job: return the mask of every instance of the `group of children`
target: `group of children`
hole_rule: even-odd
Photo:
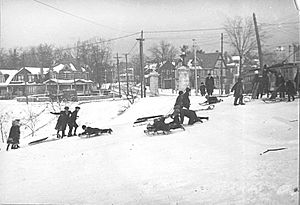
[[[210,117],[201,117],[197,116],[195,111],[191,110],[190,109],[190,101],[189,96],[190,92],[190,88],[186,88],[185,92],[179,90],[179,94],[174,105],[172,114],[161,117],[154,120],[153,124],[148,124],[147,126],[147,130],[145,130],[146,134],[147,132],[158,133],[156,132],[161,131],[164,133],[168,133],[172,129],[176,129],[180,128],[184,130],[183,123],[186,116],[189,120],[187,125],[192,125],[197,122],[204,122],[201,120],[206,119],[207,121]],[[166,123],[165,120],[170,117],[173,120],[169,123]]]

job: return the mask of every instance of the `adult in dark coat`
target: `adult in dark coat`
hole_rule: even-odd
[[[246,105],[243,102],[243,96],[244,90],[242,80],[242,78],[238,78],[238,82],[235,83],[231,90],[231,92],[234,92],[234,105],[238,105],[238,104],[242,105]],[[237,102],[239,99],[239,103]]]
[[[208,95],[211,96],[213,92],[215,86],[214,85],[214,78],[212,77],[210,73],[209,73],[205,80],[205,84]]]
[[[299,71],[298,69],[295,77],[294,80],[296,87],[295,86],[296,90],[296,92],[297,90],[300,95],[300,78]]]
[[[55,127],[55,128],[57,131],[57,138],[63,138],[65,135],[66,137],[65,132],[67,124],[69,121],[70,114],[69,107],[66,106],[63,111],[57,113],[53,112],[50,112],[50,113],[55,115],[59,115],[59,117],[57,121],[57,123]],[[60,137],[59,133],[61,130],[62,134]]]
[[[182,106],[188,109],[189,109],[190,105],[190,98],[189,100],[190,90],[191,92],[190,88],[186,88],[186,90],[184,94],[182,96]]]
[[[7,145],[8,143],[6,150],[7,152],[8,150],[10,145],[11,145],[11,149],[17,149],[19,148],[20,132],[20,123],[19,125],[20,120],[18,119],[12,121],[12,127],[10,129],[9,136],[7,140]]]
[[[183,121],[184,116],[182,112],[183,104],[183,91],[179,91],[179,94],[177,98],[176,97],[176,101],[174,107],[174,112],[175,110],[175,109],[179,109],[179,115],[180,119],[183,119],[179,121],[181,122],[182,121]]]
[[[277,88],[277,90],[275,91],[279,92],[280,99],[281,98],[285,98],[285,82],[284,77],[280,74],[282,73],[278,73],[276,77],[275,85]]]
[[[77,115],[80,109],[81,108],[77,106],[76,108],[75,106],[75,110],[71,113],[68,124],[69,128],[68,137],[73,136],[71,135],[75,135],[76,137],[76,132],[78,125],[76,122],[76,121],[78,117]],[[74,127],[74,134],[72,134],[73,129]]]
[[[296,90],[292,81],[290,80],[289,79],[286,83],[286,92],[288,96],[288,101],[290,101],[292,97],[292,101],[296,100],[295,99],[294,95],[296,94]]]

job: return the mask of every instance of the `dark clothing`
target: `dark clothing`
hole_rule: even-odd
[[[280,75],[281,76],[277,75],[276,77],[275,86],[277,87],[276,92],[279,92],[280,98],[285,98],[285,82],[284,77]]]
[[[19,148],[18,143],[19,145],[20,135],[20,126],[18,125],[12,125],[12,127],[10,129],[9,136],[7,140],[7,145],[8,143],[6,150],[7,151],[8,151],[10,146],[11,144],[11,149],[15,149]]]
[[[200,84],[200,90],[201,96],[205,96],[206,92],[206,87],[203,83],[201,86]]]
[[[176,101],[174,107],[177,106],[179,106],[181,109],[183,106],[183,95],[179,95],[176,99]]]
[[[98,128],[86,127],[84,132],[79,135],[88,135],[97,134],[101,133],[101,129]]]
[[[296,87],[295,86],[296,90],[296,91],[300,92],[300,78],[299,71],[297,71],[296,75],[294,79],[294,80]]]
[[[235,97],[234,101],[234,105],[237,105],[237,101],[239,100],[239,104],[244,104],[243,101],[243,92],[244,94],[243,83],[240,81],[239,81],[235,83],[231,90],[232,93],[234,90],[234,97]]]
[[[165,118],[163,117],[159,119],[155,121],[154,120],[153,126],[154,130],[153,130],[154,132],[161,131],[168,131],[166,132],[170,131],[170,129],[169,125],[165,123]]]
[[[288,96],[288,101],[292,100],[291,99],[291,97],[293,102],[295,99],[294,95],[296,94],[296,90],[292,81],[290,80],[286,82],[286,92]]]
[[[211,75],[210,77],[206,77],[205,81],[205,85],[207,90],[208,95],[212,95],[214,87],[214,79]]]
[[[207,119],[208,121],[208,117],[199,117],[197,116],[195,111],[191,110],[183,109],[184,116],[188,117],[189,118],[188,125],[192,125],[196,122],[202,122],[201,118],[202,119]]]
[[[59,115],[59,117],[57,121],[57,123],[55,127],[56,131],[57,129],[57,134],[59,134],[59,131],[62,131],[62,137],[65,136],[65,132],[68,121],[69,123],[70,111],[62,111],[58,113],[51,112],[51,114],[58,115]]]
[[[189,92],[185,92],[182,96],[182,107],[184,107],[188,109],[189,109],[190,105]]]
[[[72,112],[70,116],[68,124],[69,128],[68,136],[72,136],[72,132],[73,128],[75,128],[74,133],[75,136],[76,134],[76,132],[78,125],[76,122],[77,117],[78,117],[77,115],[78,111],[76,110]]]
[[[20,136],[20,126],[18,125],[13,125],[10,129],[9,136],[7,140],[7,143],[10,144],[19,144]]]

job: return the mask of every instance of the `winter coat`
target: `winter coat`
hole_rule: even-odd
[[[239,81],[235,83],[231,90],[232,93],[234,90],[234,97],[239,97],[244,93],[243,84],[241,81]]]
[[[102,130],[98,128],[86,127],[84,132],[79,135],[84,135],[99,134],[101,131]]]
[[[291,82],[290,80],[286,82],[286,90],[287,94],[291,95],[295,95],[296,94],[296,90],[292,81]]]
[[[276,80],[275,85],[277,87],[277,91],[280,92],[285,92],[285,81],[283,76],[276,76]]]
[[[181,107],[180,108],[180,110],[183,106],[183,95],[179,95],[176,99],[176,101],[174,107],[177,106]]]
[[[189,109],[190,105],[189,92],[185,92],[182,96],[182,106],[188,109]]]
[[[73,111],[71,114],[70,112],[69,122],[68,120],[68,125],[74,127],[78,127],[78,124],[76,123],[77,115],[78,111],[77,110]]]
[[[211,77],[206,77],[205,81],[205,85],[207,90],[213,90],[214,88],[214,79],[211,75]]]
[[[200,91],[202,95],[205,95],[206,92],[206,88],[204,84],[203,83],[200,87]]]
[[[70,113],[69,111],[65,112],[67,111],[62,111],[58,113],[51,112],[51,114],[59,115],[59,117],[57,121],[57,123],[55,127],[56,130],[60,131],[64,131],[66,128],[68,122],[69,122]]]
[[[10,130],[8,140],[7,138],[7,143],[10,144],[19,144],[20,136],[20,126],[18,125],[13,125]]]

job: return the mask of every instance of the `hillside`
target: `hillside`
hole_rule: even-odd
[[[299,162],[298,113],[299,99],[290,103],[281,103],[267,104],[259,100],[253,100],[244,106],[233,106],[233,97],[222,98],[224,101],[216,105],[214,110],[197,112],[198,116],[209,116],[209,121],[191,126],[186,126],[186,130],[174,130],[172,134],[148,136],[143,133],[145,126],[133,126],[134,120],[139,117],[168,113],[175,102],[176,95],[165,96],[140,99],[130,107],[126,101],[106,101],[81,104],[78,123],[101,128],[113,128],[113,134],[104,134],[99,137],[84,139],[75,137],[29,146],[27,144],[31,137],[27,137],[21,141],[22,149],[0,152],[0,162],[1,166],[0,177],[0,203],[7,203],[90,204],[249,204],[298,204],[298,192],[293,189],[298,188]],[[57,119],[46,111],[42,119],[52,120],[38,132],[36,138],[50,135],[55,133],[54,127]],[[202,107],[197,103],[205,101],[203,97],[191,96],[192,109],[197,109]],[[276,148],[287,148],[279,151],[271,151],[261,155],[264,151]],[[127,106],[126,110],[122,115],[117,114]],[[76,104],[71,104],[72,111]]]

